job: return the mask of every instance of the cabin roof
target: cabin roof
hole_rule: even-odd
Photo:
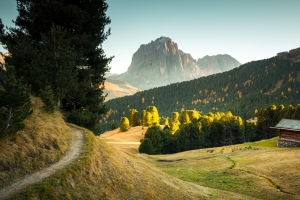
[[[287,119],[283,119],[280,121],[279,122],[275,127],[272,128],[278,129],[282,129],[291,130],[300,131],[300,120]]]

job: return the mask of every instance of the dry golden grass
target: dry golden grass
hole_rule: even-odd
[[[160,155],[152,156],[137,153],[138,143],[146,131],[146,128],[136,127],[127,132],[112,131],[104,134],[99,137],[94,136],[91,132],[85,129],[85,145],[83,153],[74,163],[49,178],[17,195],[12,199],[300,199],[299,182],[299,171],[300,161],[297,157],[300,153],[300,148],[275,148],[276,139],[253,143],[214,148],[189,151],[170,155]]]
[[[142,154],[140,158],[152,165],[152,169],[161,170],[166,173],[189,183],[193,183],[198,185],[216,189],[212,194],[224,191],[232,192],[236,195],[246,195],[246,198],[271,199],[300,199],[300,159],[298,159],[300,152],[300,148],[280,148],[276,147],[277,137],[270,140],[265,140],[258,142],[207,149],[203,149],[183,152],[175,154],[150,156]],[[120,133],[117,131],[111,131],[101,135],[101,138],[110,142],[116,141],[120,142],[125,141],[137,142],[144,131],[140,127],[136,127],[129,133]],[[121,151],[125,151],[129,147],[124,144],[112,143],[112,145]],[[230,196],[229,199],[238,197],[234,197]],[[211,154],[209,150],[214,150]],[[170,179],[165,176],[165,180]]]
[[[30,188],[13,198],[14,199],[230,199],[251,199],[251,197],[240,194],[236,194],[225,191],[216,190],[180,180],[164,173],[159,168],[155,168],[152,163],[145,162],[148,156],[139,154],[133,154],[121,148],[117,148],[108,144],[98,137],[95,137],[90,131],[83,129],[85,132],[85,146],[84,151],[80,158],[68,167],[62,170],[53,176]]]
[[[13,180],[26,174],[34,172],[50,164],[55,162],[66,152],[71,136],[70,128],[66,125],[60,112],[56,112],[53,114],[47,114],[42,111],[43,104],[40,99],[32,97],[33,109],[33,113],[25,121],[26,127],[15,134],[9,135],[0,140],[0,187],[6,186]]]

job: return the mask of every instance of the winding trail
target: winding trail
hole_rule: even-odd
[[[75,128],[71,127],[72,133],[72,137],[68,151],[66,153],[58,162],[51,165],[50,166],[31,174],[25,176],[12,183],[11,185],[5,187],[0,190],[0,200],[7,199],[12,197],[28,187],[35,184],[52,175],[60,170],[64,168],[71,163],[77,158],[79,157],[82,151],[84,143],[84,135],[82,130]]]

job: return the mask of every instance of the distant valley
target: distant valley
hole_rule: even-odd
[[[106,78],[105,85],[104,94],[106,94],[108,95],[105,100],[108,101],[108,100],[116,98],[125,96],[134,94],[139,91],[139,89],[134,87],[131,85],[123,81],[109,78]]]

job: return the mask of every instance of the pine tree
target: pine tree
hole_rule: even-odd
[[[300,104],[298,104],[295,108],[294,113],[292,117],[293,119],[300,120]]]
[[[43,109],[45,112],[49,113],[53,113],[55,109],[55,102],[53,98],[53,94],[52,90],[50,86],[47,86],[46,89],[41,92],[41,99],[44,104]]]
[[[161,154],[161,150],[163,146],[163,139],[161,135],[162,135],[161,131],[158,126],[152,125],[154,126],[149,127],[146,132],[145,134],[145,138],[149,138],[151,140],[153,147],[153,154]]]
[[[141,143],[139,147],[139,152],[141,153],[145,153],[150,155],[154,153],[154,148],[152,144],[152,141],[148,138],[144,138]]]
[[[32,86],[32,92],[37,94],[48,85],[52,88],[57,107],[67,112],[67,121],[74,123],[81,122],[79,125],[89,124],[87,128],[93,129],[98,123],[100,114],[106,113],[106,109],[103,103],[105,98],[103,94],[104,83],[105,79],[104,74],[109,69],[108,65],[112,58],[107,58],[101,46],[110,34],[110,28],[105,33],[105,27],[111,22],[105,13],[108,7],[105,0],[75,0],[71,1],[67,0],[38,1],[34,0],[17,0],[17,4],[19,13],[15,22],[15,28],[9,28],[6,32],[0,20],[0,41],[13,56],[6,59],[6,65],[15,66],[17,79],[23,77],[25,83]],[[98,116],[96,120],[94,116]],[[92,120],[88,122],[85,120]]]
[[[13,73],[9,67],[6,67],[7,71],[0,69],[0,89],[1,87],[0,94],[0,135],[3,136],[9,133],[12,133],[17,131],[23,129],[25,125],[23,121],[27,117],[32,113],[30,95],[29,89],[23,84],[20,81],[16,80]]]

